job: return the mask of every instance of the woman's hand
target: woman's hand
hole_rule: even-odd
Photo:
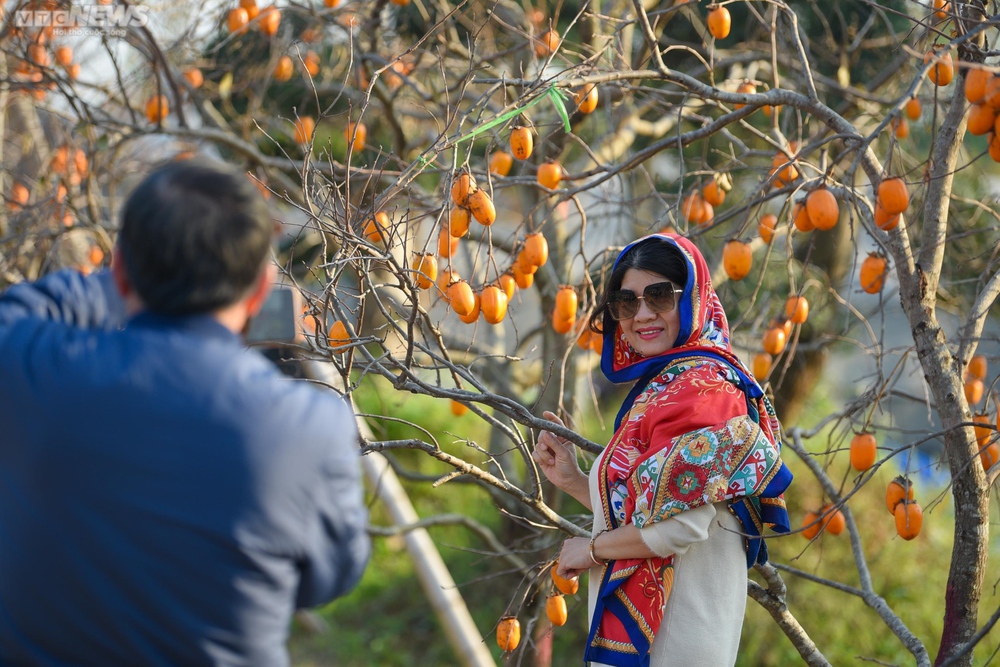
[[[569,441],[549,431],[542,430],[540,433],[532,456],[546,478],[558,488],[569,494],[591,509],[587,476],[582,472],[577,459],[576,447]],[[543,417],[560,425],[565,425],[554,413],[545,411]]]
[[[589,555],[590,539],[582,537],[568,538],[563,544],[558,559],[557,573],[564,578],[570,578],[577,577],[596,565]]]

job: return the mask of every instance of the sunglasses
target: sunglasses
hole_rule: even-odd
[[[676,301],[675,294],[683,293],[683,289],[677,288],[670,282],[662,282],[649,285],[643,290],[643,296],[637,296],[632,290],[617,290],[610,293],[608,299],[608,311],[614,321],[621,321],[634,317],[639,309],[639,303],[642,299],[653,313],[669,312],[676,307]]]

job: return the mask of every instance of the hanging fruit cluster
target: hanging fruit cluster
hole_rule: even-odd
[[[840,535],[846,527],[846,518],[840,509],[831,504],[825,504],[817,510],[806,511],[801,526],[801,533],[805,539],[812,540],[824,531],[834,535]]]
[[[982,355],[976,355],[970,360],[965,375],[964,392],[969,405],[976,410],[973,415],[974,429],[975,435],[979,449],[979,458],[984,470],[988,470],[1000,460],[1000,444],[998,440],[1000,429],[1000,411],[998,411],[995,421],[991,419],[986,411],[986,406],[976,407],[983,401],[988,370],[988,363],[986,357]]]
[[[427,290],[436,285],[436,292],[464,323],[472,324],[482,319],[491,324],[498,324],[505,319],[508,308],[517,288],[528,289],[533,285],[536,272],[548,262],[549,249],[545,236],[537,231],[526,234],[516,245],[510,265],[477,289],[450,265],[459,248],[459,241],[468,234],[473,219],[487,228],[496,220],[496,208],[488,191],[479,185],[470,170],[461,170],[454,175],[450,183],[451,202],[445,222],[438,231],[436,254],[416,252],[410,264],[411,278],[416,289]],[[583,349],[599,352],[602,344],[601,337],[583,329],[577,319],[578,297],[573,286],[563,285],[556,293],[552,321],[554,329],[562,335],[578,329],[577,345]],[[516,125],[509,132],[509,151],[497,150],[490,155],[488,169],[491,174],[505,178],[510,172],[516,160],[528,160],[534,152],[533,130],[523,125]],[[536,182],[548,191],[558,190],[564,178],[564,170],[557,161],[547,160],[537,167]],[[576,92],[579,111],[590,114],[596,107],[599,97],[596,85],[587,85]],[[377,221],[369,221],[363,234],[371,241],[384,240],[385,234],[380,231]]]
[[[579,589],[579,578],[565,579],[557,573],[558,561],[554,561],[549,568],[551,574],[553,590],[546,600],[545,609],[547,618],[554,627],[562,627],[568,621],[568,610],[565,595],[575,595]],[[501,618],[496,628],[496,638],[498,646],[505,652],[510,652],[516,649],[520,642],[521,634],[520,622],[515,616],[507,614]]]
[[[761,383],[766,380],[774,364],[774,359],[783,353],[792,334],[795,325],[802,325],[807,321],[809,314],[809,303],[805,296],[793,294],[786,299],[783,318],[773,320],[763,336],[761,343],[763,350],[755,354],[751,366],[751,370],[755,378]]]
[[[886,508],[893,515],[897,534],[905,540],[911,540],[919,534],[922,526],[922,511],[919,505],[915,502],[912,484],[906,476],[899,476],[888,485],[886,492]],[[850,444],[850,465],[856,470],[864,472],[870,469],[876,462],[878,455],[877,444],[874,434],[868,431],[863,431],[854,435]],[[802,521],[802,534],[809,539],[813,538],[824,528],[835,534],[839,534],[841,528],[830,529],[828,520],[822,517],[823,509],[818,512],[807,512]],[[987,455],[981,450],[980,457]],[[991,434],[993,429],[987,429]]]
[[[964,376],[964,393],[968,403],[972,407],[976,406],[983,400],[985,389],[985,382],[987,375],[987,362],[985,356],[978,355],[973,357]]]
[[[281,13],[279,9],[272,5],[261,10],[258,6],[256,0],[240,0],[239,5],[228,12],[227,19],[227,27],[230,33],[236,35],[242,34],[250,28],[255,28],[268,38],[277,35],[281,20]]]
[[[893,515],[897,534],[905,540],[912,540],[919,534],[922,527],[923,516],[921,507],[914,499],[913,485],[907,477],[899,476],[887,485],[886,498],[886,505],[889,512]]]

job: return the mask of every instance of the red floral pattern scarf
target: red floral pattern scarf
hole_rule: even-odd
[[[728,321],[713,288],[703,255],[687,239],[672,235],[655,236],[679,249],[688,263],[688,280],[678,305],[681,324],[677,346],[660,357],[644,358],[629,346],[620,328],[606,334],[601,367],[612,381],[638,381],[620,411],[616,431],[598,468],[601,507],[610,528],[631,524],[641,528],[705,504],[728,501],[749,535],[760,535],[765,524],[787,532],[788,521],[781,495],[792,479],[781,461],[779,424],[762,391],[730,349]],[[602,580],[585,659],[612,665],[640,666],[649,664],[649,650],[660,624],[673,576],[672,557],[610,561],[602,570]],[[748,539],[748,566],[767,557],[760,540]]]

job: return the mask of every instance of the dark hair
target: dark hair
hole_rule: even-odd
[[[590,329],[596,333],[615,330],[616,323],[609,313],[608,300],[610,293],[620,289],[626,272],[630,269],[644,270],[661,275],[682,288],[686,285],[688,272],[687,262],[679,249],[670,242],[654,237],[640,242],[633,246],[621,257],[609,276],[603,292],[590,319]]]
[[[245,296],[261,274],[270,251],[274,227],[263,198],[248,178],[221,165],[182,160],[159,168],[145,178],[130,195],[123,210],[118,244],[128,278],[147,309],[162,315],[184,315],[210,312],[235,303]]]

